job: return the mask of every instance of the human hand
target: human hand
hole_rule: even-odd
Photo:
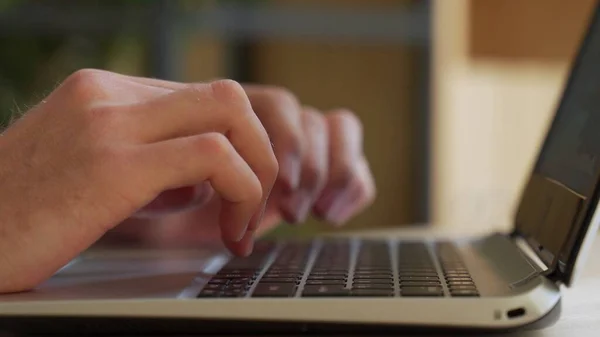
[[[315,109],[301,106],[297,98],[287,90],[271,86],[245,85],[245,89],[254,110],[270,137],[280,169],[276,183],[267,203],[267,209],[260,226],[254,234],[258,236],[275,226],[283,219],[291,223],[302,223],[311,211],[318,217],[338,226],[344,223],[371,203],[375,194],[373,179],[362,149],[362,126],[357,117],[347,110],[337,109],[323,114]],[[125,239],[157,246],[194,246],[219,240],[218,218],[219,202],[208,184],[166,192],[136,215],[114,229],[105,239],[109,241]],[[183,88],[185,84],[147,79],[137,79],[148,84],[174,89]],[[246,241],[247,245],[235,247],[235,251],[244,255],[250,252],[252,241]],[[187,210],[168,215],[169,211],[183,209]]]
[[[3,220],[0,229],[0,292],[11,292],[29,289],[43,281],[97,240],[109,230],[152,201],[162,192],[210,183],[220,202],[218,222],[223,241],[234,251],[252,239],[248,232],[257,226],[278,173],[277,161],[268,136],[252,108],[244,89],[234,81],[218,81],[207,84],[188,85],[176,90],[145,84],[132,78],[108,72],[85,70],[71,76],[42,102],[2,133],[0,140],[0,200],[0,214]]]

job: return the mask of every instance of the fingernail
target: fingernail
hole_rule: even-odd
[[[279,164],[280,173],[281,177],[287,188],[289,193],[296,190],[299,184],[300,180],[300,160],[295,156],[291,155],[287,155],[282,158],[282,160]]]
[[[239,234],[233,238],[233,242],[239,243],[244,237],[248,229],[248,222],[245,227],[237,233]]]
[[[326,221],[330,222],[337,225],[341,224],[343,221],[342,214],[343,216],[345,205],[345,198],[341,198],[334,203],[325,214]]]
[[[250,238],[245,249],[243,253],[244,257],[247,257],[251,255],[253,251],[254,243],[254,232],[253,230],[249,230],[246,235],[250,235]]]

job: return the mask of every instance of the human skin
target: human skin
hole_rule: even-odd
[[[289,90],[269,86],[243,85],[230,80],[190,84],[127,76],[100,70],[82,70],[71,75],[52,93],[3,132],[0,138],[0,200],[0,293],[15,292],[34,288],[99,239],[124,237],[182,242],[213,242],[218,240],[234,254],[241,256],[250,254],[255,237],[284,220],[300,224],[311,211],[338,226],[369,205],[375,196],[375,186],[362,149],[362,128],[356,115],[344,109],[323,113],[313,108],[302,106]]]

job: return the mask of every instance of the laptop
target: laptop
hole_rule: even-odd
[[[575,61],[561,100],[515,213],[513,231],[461,238],[439,237],[405,238],[358,234],[338,237],[326,236],[301,240],[259,241],[249,258],[232,257],[220,248],[204,247],[176,250],[92,248],[65,266],[50,279],[33,291],[0,296],[0,331],[6,332],[79,334],[86,333],[186,334],[252,332],[293,332],[422,331],[433,332],[437,330],[496,331],[541,328],[554,323],[560,316],[561,286],[571,286],[584,267],[587,253],[595,237],[600,218],[597,208],[600,192],[600,8],[596,7]]]

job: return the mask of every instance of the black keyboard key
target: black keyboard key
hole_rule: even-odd
[[[272,272],[268,272],[263,275],[263,278],[267,277],[270,278],[298,278],[302,276],[302,273],[284,273]]]
[[[394,296],[394,291],[392,290],[378,289],[354,289],[350,292],[351,296],[364,297],[390,297]]]
[[[296,283],[267,283],[265,284],[259,283],[254,290],[252,294],[253,297],[291,297],[295,294],[296,288]]]
[[[360,274],[356,275],[355,273],[354,277],[355,281],[357,279],[386,279],[390,280],[392,279],[392,275],[380,274],[376,274],[368,275]]]
[[[448,285],[453,286],[471,286],[476,284],[470,281],[450,281],[449,280]]]
[[[441,286],[441,282],[439,281],[406,281],[400,283],[400,287],[404,287],[421,286]]]
[[[347,276],[348,272],[346,271],[311,271],[310,275],[313,276]]]
[[[219,284],[224,285],[228,283],[229,283],[230,280],[228,279],[217,278],[213,278],[207,283],[212,284]]]
[[[472,281],[471,277],[457,276],[446,276],[446,279],[449,281]]]
[[[400,291],[401,295],[404,296],[442,296],[443,294],[443,290],[441,287],[433,286],[429,286],[425,287],[402,287]]]
[[[222,292],[219,297],[243,297],[246,295],[246,291],[244,290],[237,291],[235,290],[226,290]]]
[[[347,276],[343,275],[320,275],[312,276],[314,275],[309,275],[308,278],[308,280],[345,280]]]
[[[230,284],[223,288],[223,290],[245,290],[249,288],[251,286],[247,284]]]
[[[242,284],[253,282],[256,279],[254,278],[245,277],[243,278],[237,278],[231,279],[229,283]]]
[[[227,285],[221,284],[214,284],[208,283],[202,288],[205,289],[216,290],[220,290],[224,288]]]
[[[392,289],[394,288],[392,284],[353,284],[352,288],[353,290],[358,289],[378,289],[387,290]]]
[[[197,297],[200,298],[208,298],[219,297],[220,292],[219,290],[205,289],[201,291]]]
[[[399,272],[399,276],[401,277],[405,276],[420,277],[438,277],[438,274],[435,272]]]
[[[362,279],[354,279],[353,282],[353,284],[389,284],[391,285],[393,281],[392,280],[378,279],[366,279],[368,280]]]
[[[331,296],[336,297],[349,295],[349,290],[344,287],[345,286],[339,285],[305,285],[302,294],[303,297],[326,297]]]
[[[449,285],[449,289],[452,291],[457,290],[477,290],[475,286],[476,285]]]
[[[435,273],[437,274],[436,270],[433,268],[422,268],[410,267],[406,267],[404,268],[398,268],[398,270],[399,274],[406,273]]]
[[[451,296],[460,297],[475,297],[479,296],[479,293],[475,290],[451,290],[450,292]]]
[[[438,281],[440,277],[434,276],[401,276],[399,277],[401,282],[404,281]]]
[[[344,285],[346,284],[346,280],[306,280],[305,284],[310,285]]]
[[[296,278],[266,278],[264,277],[260,279],[260,283],[295,283],[299,280]]]
[[[321,268],[313,267],[311,271],[311,274],[323,274],[323,273],[327,275],[332,274],[345,274],[349,271],[348,270],[347,268],[330,268],[332,269],[325,268]]]

